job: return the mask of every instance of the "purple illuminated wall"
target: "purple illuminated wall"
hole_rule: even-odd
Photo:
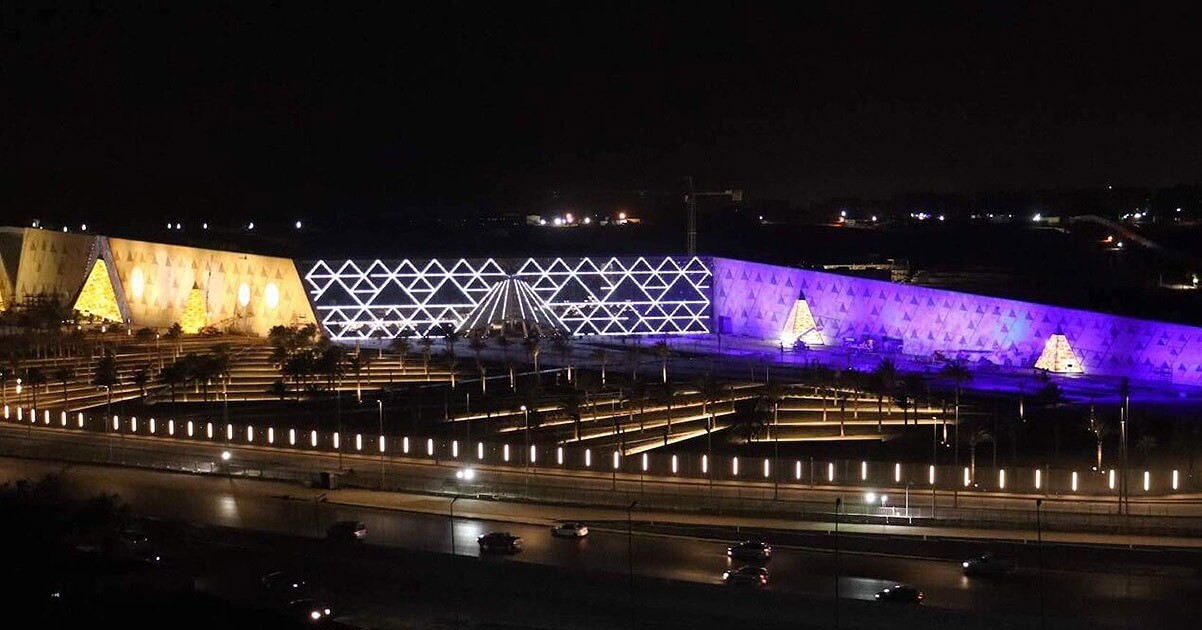
[[[729,326],[727,333],[776,340],[799,293],[804,293],[827,345],[852,345],[887,337],[900,341],[904,354],[959,356],[971,362],[987,361],[1000,366],[1032,368],[1050,334],[1064,332],[1088,375],[1127,376],[1133,379],[1202,386],[1202,328],[1122,317],[1093,312],[721,258],[712,259],[714,315]]]

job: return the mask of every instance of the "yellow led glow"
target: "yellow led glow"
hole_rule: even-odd
[[[269,283],[266,287],[264,297],[266,305],[268,309],[274,309],[278,306],[279,300],[279,291],[277,285],[273,283]]]
[[[799,297],[792,307],[780,336],[781,343],[791,346],[794,342],[800,339],[805,345],[822,345],[823,341],[815,319],[804,297]]]
[[[184,310],[179,323],[183,332],[189,334],[196,334],[207,322],[204,302],[204,298],[199,288],[194,286],[188,294],[185,303]]]
[[[109,321],[118,322],[122,320],[115,293],[104,260],[98,258],[87,278],[75,304],[74,309],[85,315],[91,315]]]
[[[238,306],[245,307],[249,304],[251,295],[250,293],[250,289],[247,283],[243,282],[238,288],[237,296]]]
[[[132,297],[136,300],[140,300],[144,294],[145,286],[145,280],[143,270],[139,267],[135,267],[131,273],[130,278],[130,290]]]
[[[1056,373],[1084,373],[1080,360],[1071,347],[1065,335],[1057,333],[1050,336],[1045,343],[1044,348],[1034,367]]]

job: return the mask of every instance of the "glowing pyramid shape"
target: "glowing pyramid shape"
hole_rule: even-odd
[[[93,267],[86,280],[73,308],[83,314],[114,322],[119,322],[123,321],[117,301],[116,294],[112,285],[106,265],[103,259],[97,258]]]
[[[530,286],[524,281],[510,277],[493,286],[458,329],[462,333],[478,332],[488,334],[499,331],[503,334],[525,337],[535,332],[539,334],[557,334],[565,330],[565,326],[547,307]]]
[[[1049,337],[1039,358],[1035,364],[1035,368],[1055,373],[1072,374],[1079,374],[1084,372],[1081,362],[1070,345],[1065,335],[1058,332]]]
[[[799,340],[808,345],[823,345],[823,339],[818,329],[817,324],[803,294],[799,294],[798,300],[794,303],[786,320],[780,339],[783,345],[790,346]]]
[[[194,285],[188,294],[186,299],[183,313],[179,322],[183,333],[196,334],[203,327],[207,324],[206,312],[204,298],[200,289]]]

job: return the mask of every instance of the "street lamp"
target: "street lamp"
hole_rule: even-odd
[[[449,521],[451,545],[451,561],[455,568],[458,575],[456,557],[455,527],[454,512],[454,504],[460,497],[455,495],[450,502],[449,507]],[[459,602],[462,597],[455,597],[455,627],[459,629],[460,621],[460,606]],[[461,590],[462,587],[461,580],[457,576],[456,583]]]
[[[525,487],[527,499],[529,497],[530,456],[529,412],[527,406],[523,404],[520,408],[524,415],[524,423],[525,445],[524,453],[525,473]]]
[[[380,489],[384,490],[385,472],[385,466],[383,440],[383,402],[379,399],[375,399],[378,405],[379,415],[379,428],[378,439],[381,441],[379,450],[380,456]]]

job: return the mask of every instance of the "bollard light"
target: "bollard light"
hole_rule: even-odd
[[[795,479],[800,481],[802,472],[801,466],[801,462],[797,459],[795,462]]]
[[[61,412],[60,417],[61,426],[66,427],[68,422],[67,417],[67,413],[68,412],[65,411]]]
[[[1178,483],[1179,479],[1178,470],[1174,469],[1172,472],[1172,490],[1176,491],[1178,488]]]
[[[1115,489],[1116,479],[1115,469],[1110,469],[1108,476],[1108,485],[1111,490]]]
[[[586,467],[591,467],[591,449],[586,448],[584,461]]]
[[[641,463],[642,469],[645,473],[648,469],[648,453],[643,453],[641,457]]]
[[[403,450],[402,448],[404,454],[408,454],[410,450],[410,442],[408,437],[403,437],[402,444]]]
[[[252,426],[246,426],[246,440],[249,444],[254,441],[254,430]]]
[[[895,483],[900,483],[901,479],[901,463],[895,463],[894,478]]]
[[[971,483],[970,474],[970,470],[967,466],[963,470],[963,479],[964,487],[968,487]]]
[[[84,427],[84,416],[82,412],[80,412],[77,417],[78,425],[79,429]]]
[[[1041,469],[1035,469],[1035,489],[1041,489]]]
[[[678,466],[677,455],[671,455],[671,470],[672,474],[677,474],[678,470]]]
[[[478,442],[477,449],[477,456],[479,460],[484,460],[484,446],[482,442]]]
[[[149,421],[149,430],[151,434],[155,434],[156,432],[156,420],[152,417]]]
[[[131,417],[130,425],[131,427],[131,432],[136,434],[138,425],[137,418],[135,417]]]
[[[537,459],[537,451],[535,445],[531,445],[529,448],[529,461],[532,463],[536,463]]]
[[[186,430],[188,437],[194,437],[194,424],[192,420],[188,420],[186,424]]]
[[[288,435],[289,445],[295,446],[296,442],[296,430],[290,427]]]
[[[708,474],[708,455],[702,455],[702,474]]]
[[[459,454],[458,440],[452,440],[452,458],[458,458]]]
[[[274,427],[269,427],[267,431],[267,440],[269,444],[274,444]]]
[[[229,442],[233,440],[233,435],[234,429],[232,424],[227,424],[226,431],[226,438]]]
[[[1075,470],[1071,474],[1071,488],[1072,492],[1077,492],[1078,486],[1078,474]]]
[[[620,457],[619,452],[615,450],[612,454],[612,461],[613,469],[616,470],[619,468]]]
[[[168,432],[170,436],[174,436],[175,434],[175,426],[173,418],[172,420],[169,420],[168,425]]]
[[[738,476],[739,472],[739,464],[738,457],[732,457],[732,472],[734,476]]]
[[[1145,469],[1143,479],[1143,488],[1145,492],[1150,491],[1150,472]]]
[[[380,453],[386,453],[386,439],[384,435],[380,435],[378,440],[379,450]]]
[[[510,458],[510,447],[507,443],[503,447],[503,461],[508,462]]]
[[[362,434],[357,433],[355,437],[356,451],[362,451],[363,442],[362,438]]]
[[[557,465],[562,465],[564,460],[563,459],[563,447],[557,447],[556,452],[556,457]]]
[[[934,485],[936,481],[936,469],[934,465],[930,465],[929,468],[929,472],[928,476],[930,485]]]
[[[318,433],[316,430],[312,430],[310,436],[311,447],[315,448],[318,446]]]
[[[867,477],[867,462],[862,460],[860,470],[860,477],[862,481],[865,481]]]
[[[1001,469],[999,472],[999,489],[1004,490],[1005,488],[1006,480],[1005,469]]]
[[[114,415],[112,418],[112,430],[117,431],[119,430],[119,421],[118,416]],[[20,409],[17,410],[20,412]]]
[[[434,440],[431,438],[427,438],[427,456],[434,456]]]
[[[833,483],[835,476],[834,463],[828,463],[827,471],[828,473],[828,481]]]

